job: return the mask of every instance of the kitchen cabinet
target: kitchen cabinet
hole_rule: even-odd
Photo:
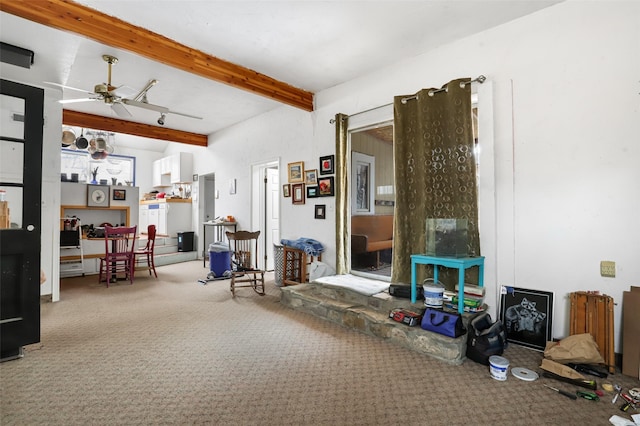
[[[154,187],[167,187],[177,183],[191,183],[193,174],[193,155],[190,153],[182,153],[182,152],[154,161],[153,164],[153,172],[152,181]]]
[[[148,205],[140,205],[139,210],[139,233],[146,233],[149,223],[149,212]]]
[[[190,153],[184,153],[180,152],[182,153],[175,154],[171,156],[171,183],[187,183],[192,182],[193,170],[193,155]]]
[[[156,226],[156,231],[158,234],[167,235],[171,237],[176,237],[178,232],[192,231],[192,208],[191,199],[163,199],[161,200],[151,200],[141,202],[140,210],[141,212],[141,220],[147,220],[147,224],[145,227],[152,224]]]
[[[162,173],[162,164],[161,160],[157,160],[152,163],[152,183],[154,187],[161,187],[171,185],[168,178],[163,179],[164,175]]]

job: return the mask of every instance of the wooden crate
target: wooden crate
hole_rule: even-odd
[[[570,294],[571,309],[570,307],[570,335],[588,333],[592,335],[598,346],[600,353],[604,360],[608,368],[610,373],[615,373],[615,367],[614,338],[613,298],[609,296],[581,291]]]
[[[7,201],[0,201],[0,229],[6,229],[10,227],[10,213]]]
[[[309,275],[307,267],[315,260],[321,261],[322,257],[321,253],[317,258],[307,254],[302,250],[286,246],[284,246],[283,253],[283,286],[298,284],[308,282]]]

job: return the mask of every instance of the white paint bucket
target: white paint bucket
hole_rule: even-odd
[[[509,366],[509,362],[506,358],[496,355],[492,355],[494,356],[489,357],[490,369],[491,377],[497,380],[501,381],[505,381],[507,378],[507,371]]]
[[[428,279],[423,282],[423,293],[425,302],[424,303],[426,307],[438,308],[442,308],[443,304],[443,297],[444,287],[436,283],[429,279]]]

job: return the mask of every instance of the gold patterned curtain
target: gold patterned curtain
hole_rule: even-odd
[[[335,115],[336,131],[336,183],[337,187],[335,192],[336,200],[336,270],[337,274],[343,274],[348,273],[347,263],[347,259],[350,259],[349,212],[349,184],[348,161],[350,157],[348,150],[348,116],[340,113]]]
[[[394,223],[394,236],[392,282],[411,283],[410,255],[426,252],[426,218],[462,218],[468,220],[469,255],[480,255],[477,213],[476,165],[472,125],[471,84],[459,84],[470,82],[467,78],[453,80],[440,89],[423,89],[415,95],[395,96],[394,101],[394,148],[396,199]],[[430,273],[429,268],[420,268],[419,283]],[[452,277],[447,277],[446,269],[439,277],[448,287]]]

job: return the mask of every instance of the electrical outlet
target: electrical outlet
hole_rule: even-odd
[[[602,277],[615,277],[615,262],[613,261],[601,261],[600,264],[600,272]]]

